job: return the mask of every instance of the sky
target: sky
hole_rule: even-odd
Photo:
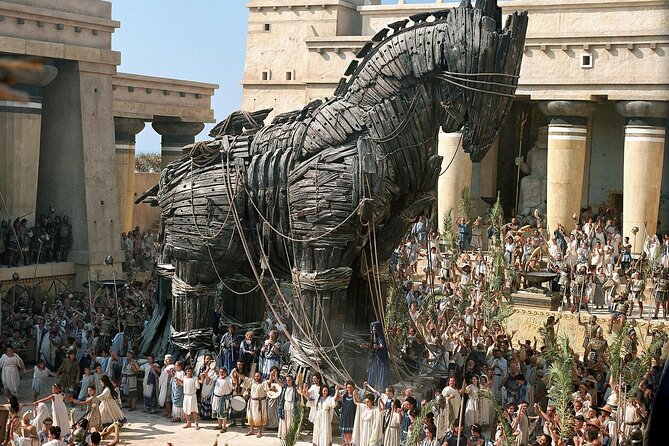
[[[212,107],[217,121],[223,120],[230,113],[240,108],[242,91],[241,82],[244,68],[248,11],[246,7],[247,0],[112,0],[112,18],[122,24],[112,35],[112,49],[121,52],[121,64],[118,68],[119,72],[197,81],[218,84],[219,88],[212,99]],[[147,122],[146,128],[136,137],[136,153],[160,153],[160,137]],[[196,140],[207,139],[208,130],[215,124],[207,124]],[[435,0],[407,0],[406,3],[429,3]],[[382,3],[397,3],[397,0],[382,0]]]
[[[185,2],[181,0],[112,0],[112,18],[122,24],[112,35],[112,49],[121,52],[121,64],[118,68],[119,72],[180,79],[218,84],[219,88],[211,100],[217,122],[223,119],[231,112],[240,108],[242,88],[240,84],[244,67],[248,9],[246,0],[193,0]],[[160,137],[147,122],[146,128],[136,137],[136,153],[160,153]],[[196,139],[206,139],[209,129],[214,125],[209,123]]]

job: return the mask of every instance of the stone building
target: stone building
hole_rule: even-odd
[[[112,18],[111,2],[96,0],[17,0],[0,3],[0,55],[15,57],[40,57],[46,62],[44,73],[17,79],[18,88],[30,94],[29,102],[0,102],[0,189],[6,205],[0,212],[0,220],[26,215],[32,225],[36,216],[53,206],[58,212],[67,214],[73,227],[73,245],[66,263],[42,265],[26,268],[19,273],[23,282],[36,282],[45,277],[59,277],[78,286],[88,279],[88,271],[110,277],[112,271],[102,264],[106,256],[111,255],[120,262],[114,266],[120,271],[123,255],[120,249],[120,233],[133,227],[134,156],[135,136],[149,121],[162,137],[163,164],[181,155],[180,148],[202,130],[205,122],[214,122],[210,99],[218,85],[121,73],[116,72],[122,54],[112,50],[112,35],[121,24]],[[14,272],[5,268],[0,274],[0,281],[5,280]]]
[[[645,233],[669,230],[669,159],[663,155],[668,145],[665,138],[669,99],[669,38],[666,25],[669,21],[669,0],[510,0],[499,2],[505,14],[518,10],[529,10],[529,26],[520,79],[512,112],[496,143],[481,163],[472,164],[462,150],[458,150],[460,134],[440,134],[440,151],[449,169],[439,178],[439,213],[457,207],[462,186],[469,186],[474,197],[495,197],[499,190],[507,215],[518,205],[519,168],[514,160],[520,155],[524,159],[535,143],[540,127],[547,126],[546,178],[540,179],[546,186],[546,209],[549,228],[555,228],[559,221],[569,230],[573,228],[572,216],[589,205],[594,209],[613,207],[623,212],[623,233],[631,236],[631,227],[641,228],[634,251],[638,253]],[[378,0],[250,0],[246,62],[243,82],[243,108],[248,110],[273,107],[276,113],[300,108],[309,101],[331,95],[341,76],[364,43],[387,24],[420,12],[458,6],[440,0],[418,4],[395,0],[382,3]]]

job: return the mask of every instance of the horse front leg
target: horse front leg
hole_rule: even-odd
[[[294,304],[294,309],[296,313],[293,330],[293,336],[300,345],[303,351],[296,350],[297,359],[306,363],[305,353],[313,362],[322,363],[323,348],[328,349],[340,343],[343,336],[347,305],[347,291],[351,278],[352,269],[332,260],[339,248],[328,246],[306,246],[296,251],[297,267],[293,269],[292,278],[294,289],[298,291]]]

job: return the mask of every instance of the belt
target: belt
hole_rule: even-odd
[[[256,398],[251,398],[252,400],[257,401],[261,401],[266,399],[266,397],[258,397]]]
[[[191,393],[193,394],[183,394],[186,396],[192,396],[197,394],[195,393]]]
[[[232,395],[232,392],[230,392],[230,393],[222,395],[216,395],[214,392],[213,396],[221,398],[226,397],[228,397]]]

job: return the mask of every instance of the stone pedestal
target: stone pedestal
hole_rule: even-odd
[[[19,76],[17,80],[20,84],[17,88],[26,92],[31,96],[28,102],[0,101],[0,193],[4,201],[0,200],[0,207],[4,208],[0,213],[0,219],[15,219],[24,215],[31,223],[35,219],[38,179],[42,113],[42,87],[48,84],[56,77],[58,70],[52,66],[44,66],[42,73],[28,73]]]
[[[546,115],[551,117],[548,133],[547,190],[547,218],[548,228],[552,230],[557,227],[557,223],[562,223],[569,232],[573,228],[574,223],[572,218],[573,214],[580,215],[581,200],[586,152],[588,145],[588,135],[587,118],[593,115],[596,109],[596,103],[584,101],[549,101],[540,103],[540,108]]]
[[[173,161],[177,160],[183,155],[182,148],[183,146],[194,142],[195,135],[199,134],[204,127],[204,123],[190,122],[166,121],[154,121],[152,125],[155,131],[161,135],[161,167],[164,168]]]
[[[135,137],[144,127],[144,122],[138,119],[114,117],[115,131],[116,165],[116,174],[118,186],[119,212],[120,216],[119,218],[121,230],[126,232],[132,229],[133,217],[134,184],[135,172]]]
[[[659,208],[665,145],[666,127],[666,118],[669,113],[669,103],[645,101],[623,101],[616,104],[617,111],[628,118],[625,128],[623,190],[623,236],[630,236],[630,241],[633,245],[633,253],[638,254],[642,251],[645,234],[651,235],[656,233]],[[640,229],[638,236],[634,237],[632,233],[633,226]]]
[[[544,310],[557,311],[560,305],[562,300],[561,294],[557,293],[549,294],[541,290],[539,291],[528,289],[526,290],[520,290],[511,295],[514,306],[519,306],[537,309],[538,310]]]
[[[460,194],[464,186],[470,187],[472,178],[472,163],[468,154],[464,152],[462,145],[462,135],[460,132],[450,133],[444,133],[440,132],[438,139],[438,154],[443,157],[441,171],[443,172],[440,176],[438,182],[438,224],[440,233],[444,229],[443,220],[448,214],[449,210],[453,210],[451,215],[453,219],[459,216]]]

